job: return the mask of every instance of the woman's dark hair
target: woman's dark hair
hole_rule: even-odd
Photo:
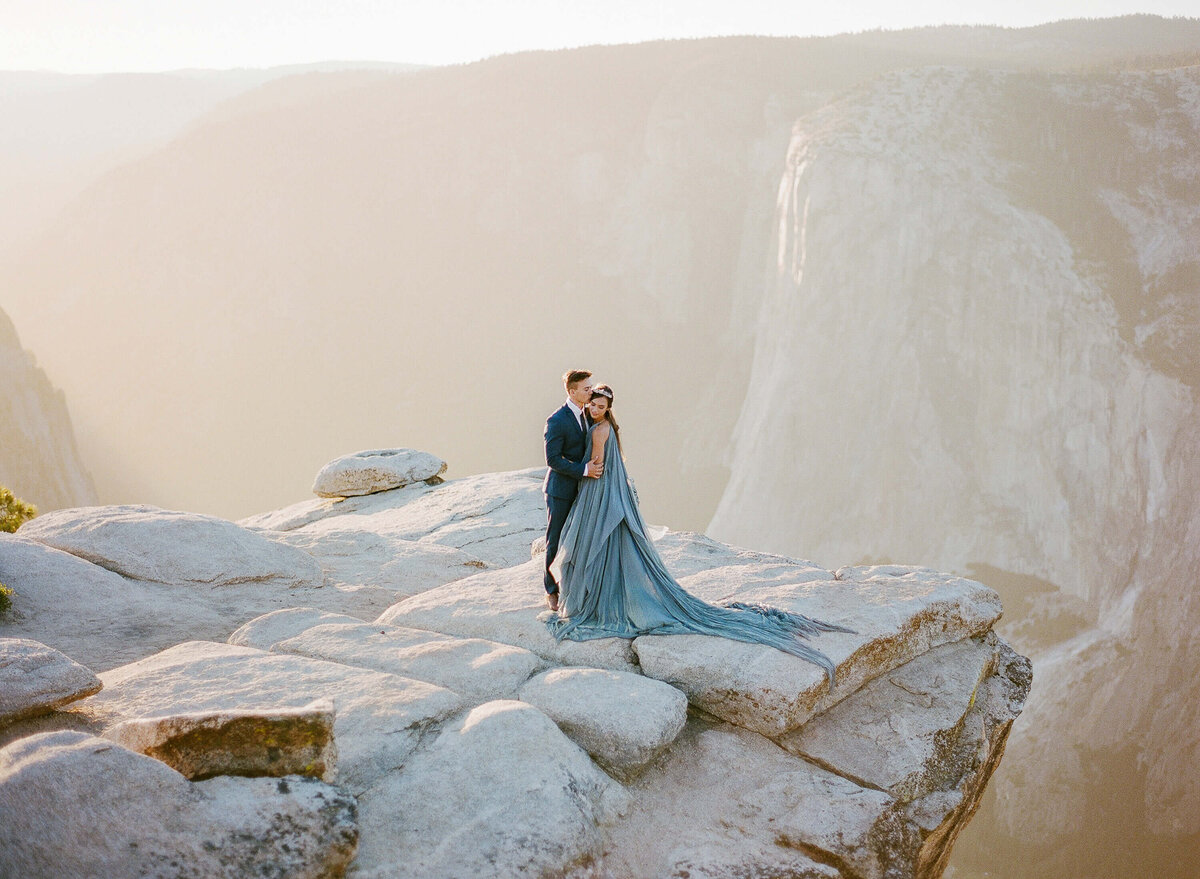
[[[623,454],[623,448],[620,437],[619,426],[615,418],[612,413],[612,406],[614,395],[612,388],[606,384],[599,384],[593,387],[592,392],[589,398],[589,402],[599,397],[607,399],[609,406],[605,414],[605,418],[610,424],[617,441],[619,451]]]

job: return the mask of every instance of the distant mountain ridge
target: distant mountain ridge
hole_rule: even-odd
[[[805,39],[727,38],[531,53],[404,75],[309,74],[289,77],[211,108],[200,123],[165,147],[106,175],[56,220],[37,244],[21,248],[1,271],[9,308],[43,361],[71,395],[84,446],[135,423],[148,445],[143,478],[93,455],[101,492],[109,499],[148,500],[236,516],[286,500],[290,477],[347,448],[386,445],[400,432],[422,432],[406,442],[440,448],[470,471],[524,466],[537,454],[521,425],[538,423],[558,393],[552,380],[528,397],[533,376],[558,376],[567,362],[590,361],[627,389],[621,401],[638,411],[655,443],[640,452],[650,497],[677,498],[658,518],[702,529],[722,493],[724,448],[748,381],[754,304],[768,280],[774,201],[793,121],[884,72],[917,64],[1086,64],[1128,29],[1133,52],[1200,50],[1200,22],[1136,18],[1022,29],[967,29],[994,47],[979,61],[960,28]],[[467,374],[488,375],[504,389],[523,389],[499,443],[460,433],[458,412],[442,404],[470,381]],[[237,491],[223,490],[206,477],[211,445],[270,436],[280,427],[308,439],[269,462],[235,462]],[[533,343],[521,310],[548,324],[564,321],[578,302],[603,303],[607,320],[622,323],[620,339]],[[371,349],[379,377],[424,374],[431,387],[387,388],[388,404],[357,378],[356,356],[344,346],[323,349],[323,363],[305,356],[305,345],[328,338]],[[117,413],[110,397],[142,381],[142,369],[102,378],[89,364],[129,362],[117,353],[132,347],[165,372]],[[446,347],[421,334],[395,346],[390,335],[419,313],[423,325],[456,326],[461,344],[456,367],[428,374]],[[652,394],[640,376],[694,370],[691,395]],[[534,362],[498,363],[488,348],[498,335],[537,349]],[[229,388],[238,402],[206,409],[199,384]],[[59,335],[116,319],[108,334],[62,343]],[[302,414],[313,392],[333,407],[315,427]],[[294,383],[257,377],[265,365],[285,366]],[[492,417],[507,407],[495,394],[482,402]],[[658,321],[690,328],[684,335],[660,332]],[[714,355],[694,364],[696,348]]]
[[[422,69],[416,66],[370,62],[328,62],[261,69],[181,70],[153,73],[67,74],[38,71],[0,71],[0,190],[0,253],[24,246],[95,178],[117,166],[160,148],[213,108],[230,99],[283,78],[312,73],[343,74],[349,71],[399,72]]]

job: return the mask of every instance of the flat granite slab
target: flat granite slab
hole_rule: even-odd
[[[106,727],[133,718],[233,709],[303,707],[320,698],[334,703],[339,782],[357,791],[377,776],[401,764],[419,742],[422,729],[460,711],[464,700],[450,690],[404,677],[301,657],[273,654],[251,648],[211,642],[188,642],[100,675],[106,689],[79,704],[95,714]]]
[[[972,638],[939,647],[869,682],[862,689],[779,741],[785,749],[876,788],[883,789],[905,803],[936,790],[945,778],[962,775],[962,768],[956,765],[957,747],[966,714],[976,703],[980,690],[996,661],[995,636],[981,639]]]
[[[630,639],[614,638],[580,642],[570,641],[556,642],[539,615],[546,610],[542,561],[533,560],[515,567],[478,574],[401,601],[384,612],[376,622],[501,642],[529,650],[555,665],[572,665],[626,671],[637,671]]]
[[[332,782],[336,775],[336,746],[334,740],[334,711],[331,702],[319,700],[303,708],[243,709],[176,714],[159,717],[142,717],[121,722],[105,731],[104,737],[128,749],[162,761],[192,781],[225,775],[247,777],[301,775]]]
[[[453,636],[416,629],[360,622],[355,624],[339,623],[317,625],[273,645],[271,652],[297,655],[400,675],[445,687],[465,696],[473,703],[499,698],[515,698],[517,691],[544,663],[537,655],[525,649],[484,639]]]
[[[56,510],[34,518],[22,527],[21,536],[72,554],[128,578],[181,586],[217,586],[251,582],[269,583],[283,587],[320,587],[324,577],[319,565],[309,554],[266,538],[226,520],[199,514],[167,510],[147,505],[115,505]]]
[[[884,567],[841,569],[838,579],[810,579],[812,572],[798,565],[799,583],[739,588],[736,569],[730,569],[729,592],[740,601],[757,601],[855,629],[856,634],[826,633],[807,641],[836,663],[836,686],[831,690],[823,669],[775,649],[703,635],[642,636],[633,643],[643,673],[683,689],[691,703],[718,717],[774,739],[802,726],[808,719],[842,700],[870,681],[939,645],[986,633],[1001,614],[999,595],[981,583],[921,568]],[[704,575],[710,579],[719,575],[712,570]]]

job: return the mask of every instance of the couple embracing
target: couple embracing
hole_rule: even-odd
[[[632,485],[625,468],[618,425],[613,415],[614,390],[606,384],[592,384],[590,371],[572,369],[562,377],[568,400],[547,419],[544,436],[547,470],[544,487],[548,517],[544,587],[551,612],[546,624],[557,639],[585,640],[614,637],[631,638],[646,634],[705,634],[772,646],[824,667],[832,687],[834,666],[826,656],[801,641],[820,632],[851,630],[772,607],[739,603],[712,605],[686,592],[669,573],[647,532]]]

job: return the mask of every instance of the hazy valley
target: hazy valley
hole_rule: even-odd
[[[297,479],[345,451],[398,445],[438,450],[457,476],[537,465],[542,419],[557,403],[562,369],[585,364],[615,386],[629,460],[651,519],[829,567],[887,561],[963,572],[1001,591],[1006,617],[999,630],[1034,661],[1034,687],[985,802],[956,849],[957,876],[1168,875],[1200,854],[1199,605],[1193,593],[1200,562],[1200,358],[1200,22],[1143,18],[1057,24],[1024,31],[954,28],[807,40],[733,38],[528,54],[415,73],[310,73],[227,94],[212,89],[125,139],[86,141],[97,120],[80,115],[68,171],[26,166],[27,210],[0,215],[18,234],[0,266],[0,303],[47,376],[1,331],[5,405],[17,413],[4,428],[0,481],[47,509],[86,503],[149,503],[236,518],[294,501]],[[75,456],[67,415],[46,377],[65,392],[80,450]]]

